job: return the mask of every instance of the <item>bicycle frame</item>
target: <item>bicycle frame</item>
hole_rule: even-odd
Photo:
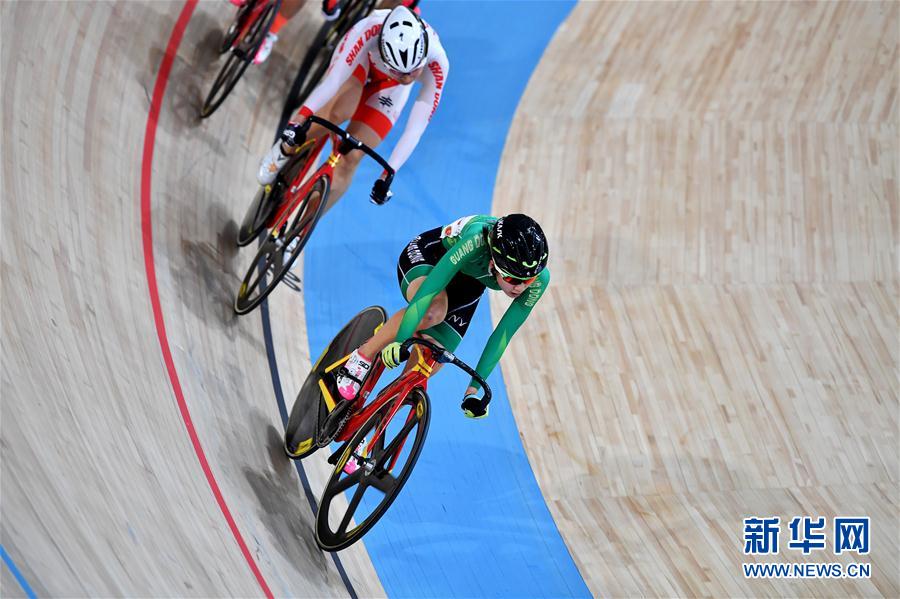
[[[285,195],[287,201],[277,210],[270,227],[273,237],[278,238],[279,229],[300,202],[320,178],[327,177],[330,183],[333,177],[334,169],[339,163],[344,155],[352,151],[361,151],[367,154],[382,166],[386,175],[384,181],[388,189],[394,177],[394,170],[387,161],[371,148],[336,125],[312,114],[308,120],[310,124],[317,124],[332,132],[329,134],[324,134],[314,140],[307,140],[296,152],[301,152],[312,143],[316,143],[312,152],[298,175],[288,182],[290,186]],[[320,154],[328,137],[332,139],[332,151],[330,156],[308,180],[297,188],[295,183],[303,180],[311,166]],[[266,194],[271,192],[271,186],[266,186]],[[325,201],[324,196],[321,201]]]
[[[427,379],[432,375],[436,361],[430,349],[416,346],[418,356],[417,363],[381,391],[371,403],[364,405],[372,390],[377,383],[385,367],[379,356],[373,364],[372,371],[360,391],[353,407],[354,413],[335,440],[339,442],[346,442],[369,418],[374,413],[390,402],[394,402],[386,418],[382,420],[375,434],[368,442],[366,452],[371,451],[378,439],[384,434],[384,430],[399,410],[405,398],[417,387],[427,391]],[[328,388],[320,377],[319,385],[329,411],[333,409],[336,403]],[[326,367],[325,373],[335,371],[349,359],[349,355]],[[394,456],[388,470],[393,468],[402,448],[402,443]],[[407,422],[413,417],[412,410],[407,418]]]
[[[249,29],[252,25],[262,13],[269,3],[268,0],[256,0],[255,4],[250,9],[241,19],[240,30],[231,47],[232,50],[240,44]]]
[[[332,181],[334,168],[340,161],[342,157],[338,149],[340,143],[336,135],[324,135],[317,140],[313,139],[307,140],[298,150],[298,154],[311,144],[315,144],[311,153],[305,164],[296,177],[288,183],[290,186],[285,194],[286,200],[271,219],[267,227],[273,230],[273,234],[277,236],[281,225],[286,221],[319,178],[326,176]],[[297,181],[302,181],[320,154],[329,137],[332,141],[332,152],[329,157],[306,182],[297,188],[293,185]],[[271,184],[265,188],[267,193],[271,193]]]

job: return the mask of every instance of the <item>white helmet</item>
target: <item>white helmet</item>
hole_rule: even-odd
[[[413,72],[423,64],[428,52],[428,36],[425,25],[416,14],[404,6],[397,6],[387,16],[381,28],[379,47],[382,60],[391,68],[401,73],[407,74]]]

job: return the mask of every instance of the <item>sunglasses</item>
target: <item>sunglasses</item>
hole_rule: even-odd
[[[417,79],[423,70],[425,66],[421,66],[409,73],[405,73],[398,71],[393,68],[388,66],[389,73],[394,80],[398,80],[404,78],[412,78]]]
[[[502,280],[511,285],[529,285],[536,280],[537,276],[533,276],[528,278],[521,278],[510,275],[494,264],[493,268],[494,268],[496,274],[500,276]]]

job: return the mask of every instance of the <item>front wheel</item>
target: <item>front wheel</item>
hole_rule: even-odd
[[[408,479],[422,450],[430,421],[430,401],[424,390],[416,388],[402,401],[401,406],[370,449],[369,442],[387,417],[394,402],[389,402],[376,412],[361,426],[347,443],[324,489],[316,518],[316,542],[325,551],[338,551],[356,542],[377,523],[395,499]],[[359,467],[353,474],[346,474],[343,470],[351,457],[355,457]],[[348,491],[349,502],[345,502],[343,491]]]
[[[307,52],[296,77],[290,89],[282,111],[281,124],[282,128],[289,121],[291,117],[304,102],[323,76],[329,65],[336,42],[329,43],[329,38],[334,37],[336,33],[333,25],[326,22]]]
[[[227,60],[220,70],[200,109],[200,118],[207,118],[222,104],[253,60],[272,24],[280,4],[277,0],[266,6],[249,27],[241,39],[228,40],[234,33],[230,28],[226,35],[226,41],[230,41],[228,47],[229,51]],[[225,47],[224,41],[221,49]]]
[[[324,210],[330,185],[330,181],[327,176],[321,176],[313,185],[295,210],[296,214],[290,226],[275,230],[265,238],[245,276],[235,299],[234,309],[237,314],[246,314],[260,304],[284,277],[296,260],[311,235],[314,228]]]
[[[220,55],[225,53],[232,48],[240,35],[241,29],[243,27],[245,18],[251,13],[255,5],[253,1],[248,1],[238,9],[234,19],[225,33],[218,49]]]
[[[242,248],[255,240],[265,228],[269,220],[273,217],[281,203],[285,191],[290,185],[301,168],[305,166],[313,149],[313,145],[309,144],[296,155],[291,157],[290,162],[285,166],[271,185],[261,186],[247,210],[238,230],[237,245]]]

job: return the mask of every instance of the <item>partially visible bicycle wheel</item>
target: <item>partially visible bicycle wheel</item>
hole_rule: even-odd
[[[283,108],[279,129],[283,128],[296,110],[300,108],[314,88],[318,85],[329,65],[335,48],[346,33],[357,21],[369,14],[374,6],[374,0],[351,0],[342,7],[342,13],[337,20],[323,24],[306,53],[289,92]]]
[[[337,361],[349,354],[375,333],[376,329],[388,319],[385,310],[379,306],[372,306],[363,310],[348,322],[321,354],[301,388],[293,405],[285,431],[285,453],[293,459],[302,459],[319,449],[316,443],[317,427],[324,422],[329,412],[322,397],[318,382],[327,368]]]
[[[268,221],[274,215],[282,200],[284,192],[299,171],[306,163],[313,148],[314,144],[310,144],[292,159],[282,170],[272,185],[259,188],[255,197],[248,209],[238,230],[237,239],[237,245],[243,247],[254,241],[265,228]]]
[[[427,394],[422,389],[415,389],[404,400],[399,410],[390,421],[368,456],[364,451],[368,444],[359,447],[364,440],[371,440],[389,412],[393,402],[388,403],[370,417],[353,436],[338,460],[323,492],[316,518],[316,542],[324,551],[339,551],[358,541],[380,519],[397,496],[409,477],[423,448],[430,420],[430,403]],[[359,467],[353,474],[344,474],[343,469],[351,457],[356,457]],[[345,503],[344,491],[348,491],[349,501]]]
[[[290,269],[303,249],[324,209],[330,184],[329,178],[322,176],[314,184],[295,210],[295,215],[289,227],[282,227],[283,231],[274,231],[265,238],[243,280],[235,300],[234,309],[237,314],[246,314],[260,304],[276,286]]]
[[[200,118],[207,118],[221,105],[251,63],[270,28],[282,0],[275,0],[268,4],[250,25],[243,37],[239,42],[232,41],[228,46],[231,50],[225,63],[220,70],[200,110]],[[226,41],[229,36],[226,32]]]
[[[255,5],[258,0],[250,0],[238,9],[236,15],[231,24],[224,34],[222,41],[218,50],[220,55],[230,50],[238,38],[245,19]]]

